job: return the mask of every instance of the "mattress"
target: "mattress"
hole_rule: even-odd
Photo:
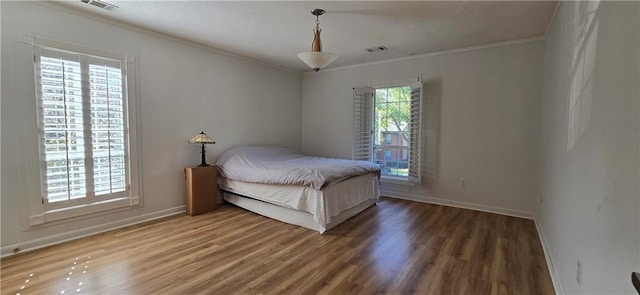
[[[321,189],[347,179],[369,173],[380,173],[380,166],[370,162],[331,158],[308,156],[302,154],[293,149],[277,146],[239,146],[227,150],[219,157],[216,166],[218,167],[220,176],[230,179],[252,183],[276,184],[300,186],[306,186],[316,189]]]

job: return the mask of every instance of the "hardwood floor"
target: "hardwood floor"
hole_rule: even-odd
[[[361,294],[384,293],[407,294],[555,294],[533,221],[488,213],[394,199],[382,198],[380,203],[322,235],[307,229],[275,221],[229,205],[197,217],[177,216],[110,232],[3,259],[1,269],[1,294],[269,294],[274,293],[297,294]]]

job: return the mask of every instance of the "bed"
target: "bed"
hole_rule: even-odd
[[[216,164],[219,171],[220,185],[225,201],[253,212],[284,222],[301,226],[323,233],[378,202],[380,169],[378,165],[368,162],[306,156],[292,149],[278,146],[241,146],[229,149],[222,154]]]

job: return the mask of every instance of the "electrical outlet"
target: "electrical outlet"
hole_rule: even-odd
[[[462,188],[467,188],[468,186],[468,180],[465,178],[460,178],[459,182],[459,186]]]
[[[582,264],[580,260],[577,260],[576,276],[576,280],[579,285],[582,285]]]

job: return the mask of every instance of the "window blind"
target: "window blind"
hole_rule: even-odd
[[[91,123],[91,129],[94,187],[95,195],[102,195],[125,191],[126,186],[125,143],[125,125],[124,116],[122,74],[121,69],[107,66],[90,64],[89,66]]]
[[[375,89],[368,87],[360,87],[353,90],[353,136],[352,159],[366,161],[372,161],[373,119],[373,96]]]
[[[67,52],[36,47],[36,75],[38,95],[41,157],[43,202],[51,209],[59,208],[123,197],[128,189],[129,177],[128,144],[124,62]]]
[[[421,137],[422,115],[422,83],[420,82],[410,84],[411,88],[410,115],[409,138],[410,140],[409,147],[408,175],[409,181],[420,184],[421,180],[420,158],[421,151],[420,147]]]
[[[376,88],[364,87],[360,88],[354,88],[353,97],[354,108],[353,109],[353,142],[352,159],[357,160],[370,161],[374,161],[374,113],[375,109],[374,105],[379,98],[375,97]],[[419,184],[421,181],[421,150],[422,116],[422,82],[411,83],[403,84],[410,88],[408,128],[408,148],[402,150],[401,159],[407,161],[407,172],[406,180]],[[377,154],[378,157],[383,157],[388,161],[394,161],[392,152],[383,150],[384,154]],[[390,165],[388,170],[398,169],[402,169],[400,165],[396,166]],[[398,179],[402,180],[402,176],[391,175],[390,178]],[[384,169],[386,164],[382,163]]]

